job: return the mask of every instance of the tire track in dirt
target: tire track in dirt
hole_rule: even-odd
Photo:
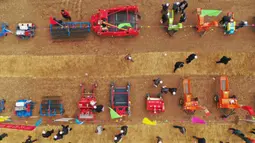
[[[184,76],[197,75],[232,75],[255,76],[255,63],[250,62],[255,60],[255,53],[216,53],[198,54],[199,59],[195,61],[181,69],[177,70],[177,72],[173,73],[174,64],[178,61],[185,61],[186,57],[191,53],[183,52],[171,52],[167,53],[156,52],[152,53],[146,53],[134,54],[132,55],[135,61],[134,64],[124,60],[124,55],[118,56],[99,56],[89,55],[85,56],[81,55],[59,56],[0,56],[0,77],[26,77],[49,78],[71,78],[84,77],[85,73],[95,78],[123,77],[138,77],[145,76],[168,75],[180,75]],[[228,65],[217,65],[215,62],[223,56],[224,55],[234,58]]]

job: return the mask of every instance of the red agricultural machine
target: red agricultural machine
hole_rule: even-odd
[[[92,15],[90,24],[91,22],[92,31],[93,31],[98,34],[96,35],[107,36],[114,36],[118,37],[129,36],[137,36],[139,33],[139,27],[138,22],[140,18],[139,14],[138,13],[138,7],[136,6],[121,6],[123,7],[112,8],[103,10],[99,9],[98,13],[93,15]]]
[[[94,107],[95,106],[96,106],[97,101],[95,97],[95,89],[97,88],[97,84],[93,84],[92,87],[92,88],[91,92],[85,92],[85,88],[84,84],[80,84],[81,88],[82,94],[81,92],[81,97],[78,103],[79,112],[78,119],[81,120],[94,120],[95,118],[94,111],[93,113]]]
[[[183,106],[184,111],[188,114],[191,115],[193,115],[194,114],[196,110],[204,110],[207,116],[211,115],[210,114],[210,112],[206,109],[208,108],[199,105],[198,98],[193,98],[193,96],[191,92],[191,84],[189,79],[184,79],[183,81],[183,85],[184,97],[181,98],[179,102],[180,105]]]
[[[196,12],[198,17],[198,22],[196,27],[198,34],[199,32],[201,37],[202,36],[208,31],[209,31],[212,26],[218,26],[218,22],[216,21],[209,22],[205,22],[205,16],[217,16],[222,12],[219,10],[204,10],[201,8],[197,8]]]
[[[131,114],[131,109],[130,92],[130,83],[128,83],[126,87],[116,87],[114,83],[111,83],[110,94],[110,103],[111,107],[115,112],[121,116],[130,116]]]
[[[151,97],[149,93],[147,93],[146,96],[146,107],[147,105],[146,109],[151,112],[155,114],[160,113],[165,111],[165,107],[163,98],[161,93],[158,94],[157,97]]]

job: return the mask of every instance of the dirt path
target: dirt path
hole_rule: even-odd
[[[0,76],[3,77],[26,77],[49,78],[63,78],[84,77],[85,73],[96,78],[119,77],[131,77],[135,76],[137,77],[147,75],[153,76],[158,75],[174,75],[173,70],[175,62],[180,61],[184,61],[190,53],[184,52],[166,53],[168,52],[156,52],[152,53],[142,53],[133,55],[135,62],[131,63],[123,59],[124,55],[116,56],[80,56],[76,55],[72,56],[71,55],[65,56],[0,56],[0,69],[1,67]],[[175,75],[181,75],[185,76],[190,75],[220,75],[224,74],[229,75],[255,75],[254,62],[255,58],[254,53],[239,53],[229,52],[227,53],[209,53],[205,55],[199,55],[199,59],[195,61],[176,72]],[[221,65],[216,65],[215,61],[221,58],[224,54],[233,58],[233,59],[227,66],[223,64]],[[164,54],[168,54],[165,57]]]

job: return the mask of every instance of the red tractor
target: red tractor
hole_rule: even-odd
[[[121,6],[123,7],[112,8],[103,10],[99,9],[98,13],[92,15],[90,24],[91,22],[92,31],[93,31],[98,34],[96,35],[105,36],[121,37],[126,36],[136,36],[138,35],[140,30],[139,27],[138,22],[140,18],[139,14],[138,13],[138,7],[136,6]]]
[[[156,96],[158,97],[150,97],[150,95],[148,92],[146,95],[146,102],[147,110],[155,114],[160,113],[165,111],[165,107],[163,97],[162,99],[162,94],[160,93]]]
[[[95,108],[97,101],[95,97],[95,89],[97,88],[97,84],[93,84],[92,87],[92,91],[90,92],[85,92],[85,89],[84,84],[80,84],[82,93],[81,94],[81,98],[79,102],[78,103],[79,112],[78,119],[81,120],[94,120],[95,118],[94,112],[93,111]]]

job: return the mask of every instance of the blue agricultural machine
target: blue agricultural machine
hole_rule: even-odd
[[[8,28],[8,24],[6,23],[2,23],[1,26],[0,37],[7,36],[8,34],[9,33],[13,33],[11,31],[6,28]]]
[[[22,99],[24,100],[18,100],[15,105],[15,114],[19,117],[28,117],[32,116],[32,112],[34,108],[34,102],[31,101],[33,100]]]
[[[60,96],[47,96],[43,97],[43,98],[41,102],[40,109],[40,115],[42,116],[46,116],[50,117],[58,115],[63,115],[64,111],[62,101]]]
[[[67,39],[72,37],[73,38],[83,38],[87,36],[90,32],[90,22],[64,22],[60,20],[53,20],[52,16],[50,19],[50,32],[52,39]]]
[[[0,102],[0,113],[4,111],[2,110],[5,110],[5,102],[7,102],[3,99],[1,99]]]

